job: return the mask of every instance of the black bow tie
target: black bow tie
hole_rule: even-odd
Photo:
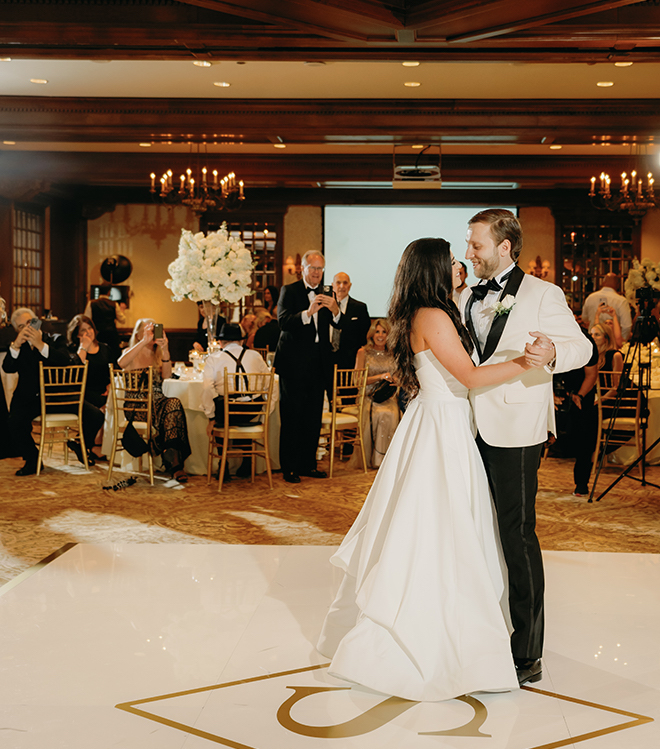
[[[476,300],[483,300],[489,291],[500,291],[503,287],[492,277],[488,282],[484,284],[482,283],[471,287],[471,290]]]
[[[316,294],[320,293],[319,292],[319,286],[315,287],[307,287],[307,293],[312,292]]]

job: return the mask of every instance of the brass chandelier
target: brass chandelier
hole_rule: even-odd
[[[168,206],[182,205],[190,207],[195,214],[199,215],[209,210],[237,210],[245,198],[243,180],[238,180],[235,173],[231,172],[220,178],[216,168],[209,173],[207,166],[200,167],[201,156],[199,143],[196,147],[195,168],[189,167],[175,180],[173,169],[168,169],[158,180],[155,171],[150,174],[150,192]],[[205,145],[204,157],[208,156]]]
[[[642,154],[639,146],[635,146],[635,151],[631,153],[631,161],[636,167],[629,172],[621,172],[621,183],[618,192],[613,188],[611,176],[603,170],[598,179],[592,175],[589,195],[595,208],[606,210],[626,212],[634,218],[637,223],[650,209],[658,207],[658,201],[654,191],[654,180],[652,172],[647,172],[645,180],[641,173]]]

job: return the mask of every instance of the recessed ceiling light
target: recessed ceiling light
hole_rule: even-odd
[[[552,150],[558,150],[562,149],[562,145],[554,144],[556,145],[551,145],[548,147]]]
[[[218,81],[220,82],[214,82],[213,85],[217,87],[227,88],[231,86],[231,83],[223,81]]]
[[[4,143],[2,144],[7,145],[15,145],[16,143],[15,141],[7,140],[6,140],[2,142]]]
[[[12,61],[12,58],[10,57],[3,57],[5,58],[0,58],[0,62],[8,62]]]
[[[407,87],[417,87],[421,86],[421,83],[420,82],[410,81],[411,82],[406,82],[403,84]]]
[[[30,82],[36,84],[47,84],[49,80],[43,79],[32,78],[31,80],[30,78]]]
[[[200,67],[211,67],[211,62],[203,60],[195,60],[194,62],[193,60],[193,65]]]
[[[608,81],[602,81],[595,84],[599,87],[612,87],[614,84],[614,82]]]
[[[418,67],[421,63],[417,61],[405,61],[401,64],[405,67]]]
[[[623,61],[621,62],[616,62],[613,64],[617,67],[629,67],[633,65],[633,61]]]
[[[282,143],[276,143],[272,145],[276,148],[278,148],[282,149],[286,148],[286,144]]]
[[[327,64],[323,61],[305,61],[303,64],[306,66],[312,66],[310,67],[320,66],[324,66]]]
[[[423,149],[425,146],[422,144],[416,144],[411,146],[413,147],[411,148],[416,149]]]
[[[141,147],[147,148],[152,146],[153,145],[149,142],[140,142],[139,145]]]

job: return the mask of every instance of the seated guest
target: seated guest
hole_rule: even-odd
[[[240,321],[240,326],[244,334],[244,338],[247,339],[253,332],[256,327],[256,316],[251,310],[245,312],[245,313]]]
[[[98,339],[109,346],[113,357],[113,361],[116,361],[120,354],[120,339],[117,324],[123,325],[126,321],[125,314],[126,306],[124,302],[117,303],[110,298],[111,285],[104,285],[99,288],[99,298],[89,301],[84,311],[85,315],[93,320],[97,330]]]
[[[101,410],[106,404],[110,379],[109,370],[109,364],[114,363],[110,349],[108,345],[97,340],[97,332],[93,321],[85,315],[80,314],[71,319],[67,329],[67,340],[74,365],[88,363],[87,377],[85,393],[85,400],[91,407],[99,412],[95,420],[103,423],[104,418]],[[85,443],[89,452],[88,459],[93,463],[97,457],[101,457],[100,453],[93,450],[97,434],[89,435],[85,434]],[[79,442],[69,441],[69,446],[83,463],[82,454]]]
[[[617,315],[614,308],[602,302],[597,309],[595,315],[594,325],[601,325],[606,328],[609,328],[616,349],[619,349],[623,346],[624,342],[621,326]]]
[[[208,321],[206,316],[204,313],[204,304],[200,300],[197,305],[199,316],[193,348],[198,352],[202,352],[208,350],[208,336],[207,325]],[[225,316],[218,314],[216,325],[216,334],[225,322]]]
[[[264,292],[264,307],[270,312],[273,317],[277,317],[277,306],[279,298],[279,288],[276,286],[270,285],[265,287]]]
[[[383,381],[393,384],[396,367],[394,359],[387,347],[387,337],[390,330],[390,322],[385,319],[377,319],[372,324],[367,335],[367,344],[357,352],[356,369],[367,368],[367,388],[364,405],[363,432],[367,461],[370,466],[376,468],[380,466],[400,419],[400,414],[395,390],[390,398],[380,403],[374,401],[372,397],[375,388]]]
[[[162,338],[154,340],[154,321],[146,317],[137,321],[129,345],[118,361],[120,368],[128,370],[141,369],[151,366],[153,370],[153,402],[152,435],[156,453],[161,455],[165,467],[178,482],[186,482],[188,477],[184,469],[184,462],[191,453],[188,437],[185,412],[179,399],[166,397],[162,390],[162,382],[171,376],[172,368],[167,336],[164,331]]]
[[[32,420],[40,414],[39,362],[43,362],[44,366],[66,366],[71,362],[64,337],[45,333],[30,322],[36,319],[33,311],[27,308],[20,308],[15,310],[11,317],[11,323],[18,334],[16,338],[10,345],[9,350],[3,362],[3,368],[6,373],[18,373],[18,382],[12,398],[7,425],[7,431],[11,438],[8,457],[21,456],[26,463],[15,473],[19,477],[37,473],[38,451],[32,436]]]
[[[243,345],[244,336],[241,327],[236,324],[224,324],[217,337],[223,349],[208,357],[205,363],[202,398],[202,407],[209,420],[207,431],[210,439],[213,428],[221,428],[224,424],[224,372],[244,372],[248,374],[258,374],[270,372],[269,368],[261,355]],[[250,404],[246,402],[246,414],[244,419],[240,416],[234,418],[234,424],[247,424],[254,418],[250,413]],[[241,477],[251,476],[251,465],[247,457],[236,474]]]
[[[274,352],[276,350],[280,332],[278,322],[266,308],[255,308],[256,322],[252,343],[252,348],[263,349]]]
[[[623,357],[616,347],[613,330],[609,325],[597,324],[592,327],[590,333],[599,351],[598,368],[600,374],[601,400],[615,399],[619,382],[619,375],[606,373],[620,373],[623,368]]]
[[[461,294],[467,289],[467,285],[466,281],[468,273],[467,272],[467,267],[465,263],[461,262],[458,264],[461,266],[459,272],[460,285],[452,291],[452,298],[455,304],[459,307],[459,302]]]

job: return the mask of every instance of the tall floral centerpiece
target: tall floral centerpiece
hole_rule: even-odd
[[[215,340],[218,306],[222,302],[235,304],[251,292],[253,260],[250,252],[239,238],[230,236],[224,222],[219,230],[205,235],[201,232],[195,234],[182,228],[177,257],[167,268],[171,278],[165,281],[165,286],[171,290],[174,302],[189,299],[195,302],[203,302],[204,312],[207,319],[207,328],[209,345]]]

